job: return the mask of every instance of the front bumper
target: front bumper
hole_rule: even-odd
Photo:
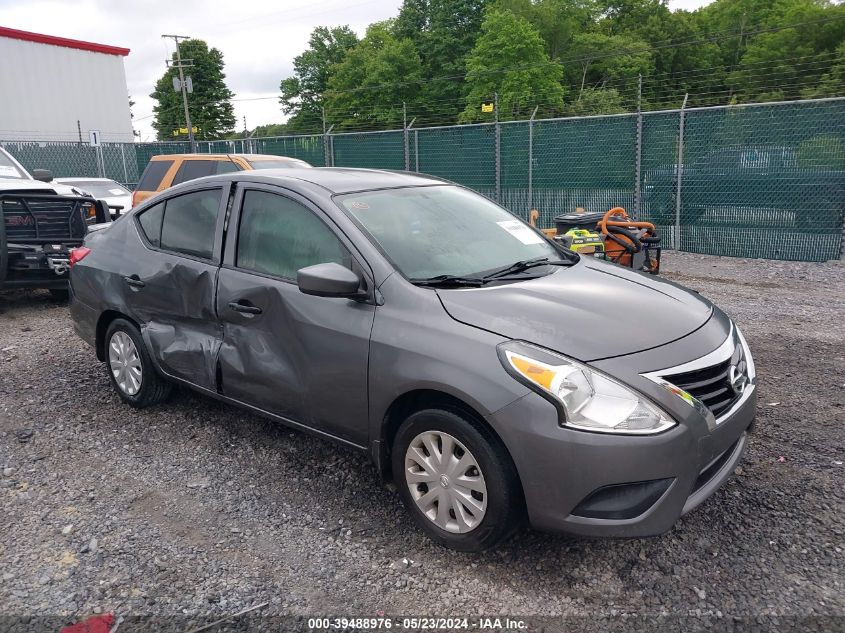
[[[714,429],[708,429],[705,421],[689,420],[657,436],[625,436],[579,431],[560,427],[556,408],[539,395],[531,393],[489,416],[488,420],[501,436],[513,458],[522,482],[530,524],[538,530],[564,532],[594,537],[640,537],[660,534],[670,529],[680,516],[692,510],[715,492],[729,477],[741,459],[756,410],[756,392],[753,388],[744,401]],[[639,505],[632,518],[599,518],[583,515],[582,507],[602,488],[634,489],[643,482],[662,482],[657,488],[659,496],[647,500],[646,506]]]

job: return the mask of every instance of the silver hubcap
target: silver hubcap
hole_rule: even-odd
[[[476,460],[461,442],[447,433],[436,431],[427,431],[416,436],[407,449],[405,457],[405,478],[412,497],[423,514],[439,527],[451,533],[466,533],[476,528],[485,517],[487,502],[487,492],[484,478]]]
[[[128,395],[136,395],[141,387],[142,377],[142,367],[138,352],[132,340],[125,332],[117,331],[112,335],[109,345],[109,365],[116,383],[122,392]]]

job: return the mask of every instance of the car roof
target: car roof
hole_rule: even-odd
[[[195,159],[199,160],[206,159],[225,159],[233,157],[240,157],[251,161],[270,160],[284,160],[306,162],[301,159],[292,157],[264,154],[226,153],[202,153],[198,154],[192,153],[178,153],[174,154],[165,154],[152,156],[149,160],[166,160],[179,158],[184,159]]]
[[[451,184],[447,181],[436,177],[409,172],[356,168],[314,167],[316,168],[287,168],[237,172],[198,179],[205,181],[241,181],[271,184],[285,184],[289,186],[297,183],[314,185],[326,190],[333,194],[340,194],[380,189]]]
[[[80,176],[78,177],[66,177],[54,178],[54,181],[59,182],[83,181],[98,182],[111,182],[115,183],[118,182],[112,179],[105,178],[93,177]]]

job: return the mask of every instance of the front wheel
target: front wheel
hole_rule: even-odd
[[[401,426],[393,443],[392,470],[403,502],[417,524],[435,541],[452,549],[468,552],[482,551],[498,544],[513,532],[521,519],[523,505],[520,486],[513,463],[500,441],[485,429],[478,428],[461,415],[447,410],[429,409],[412,414]]]
[[[105,340],[106,348],[106,363],[111,384],[121,398],[133,407],[142,408],[156,404],[164,400],[171,392],[171,384],[158,375],[153,366],[139,330],[135,325],[125,319],[116,319],[108,327]]]

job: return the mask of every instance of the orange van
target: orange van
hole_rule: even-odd
[[[174,185],[201,177],[237,171],[261,169],[292,168],[307,168],[312,166],[308,163],[294,158],[272,155],[252,154],[173,154],[153,156],[145,169],[133,194],[132,199],[133,206]]]

